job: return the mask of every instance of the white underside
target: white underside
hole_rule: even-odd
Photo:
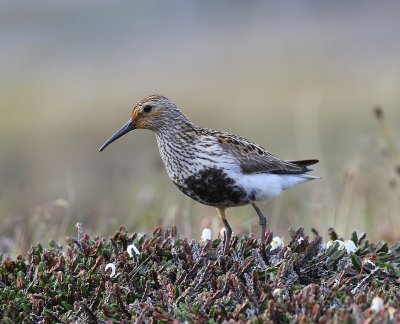
[[[229,175],[234,178],[237,184],[241,186],[248,192],[255,192],[255,201],[266,201],[279,195],[285,190],[296,186],[306,182],[314,179],[318,179],[319,177],[311,175],[305,174],[299,174],[295,175],[291,174],[253,174],[247,175],[232,173]]]

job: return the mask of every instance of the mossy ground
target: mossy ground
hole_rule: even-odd
[[[15,259],[0,256],[0,316],[4,323],[29,322],[53,323],[88,322],[169,322],[176,321],[204,322],[221,322],[225,320],[279,323],[298,322],[391,322],[400,321],[400,243],[390,247],[385,243],[369,243],[364,236],[353,233],[352,239],[358,249],[353,253],[348,253],[335,244],[326,249],[319,234],[315,230],[312,239],[305,235],[302,229],[290,232],[291,240],[284,248],[272,250],[268,243],[264,250],[255,239],[247,237],[234,237],[228,257],[223,255],[223,243],[219,240],[202,242],[180,238],[174,229],[156,229],[150,237],[136,233],[127,233],[123,227],[111,238],[91,238],[80,229],[77,237],[67,239],[65,248],[50,242],[48,249],[36,244],[26,256],[19,256]],[[371,308],[372,299],[380,296],[384,307]],[[105,270],[108,263],[114,263],[117,273],[111,277],[111,270]],[[132,244],[139,250],[139,254],[127,252],[127,247]],[[330,231],[331,238],[336,238],[336,232]],[[267,233],[269,243],[273,233]]]

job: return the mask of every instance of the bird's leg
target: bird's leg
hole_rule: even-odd
[[[265,244],[266,223],[266,218],[260,209],[256,204],[257,203],[252,203],[252,205],[256,211],[258,215],[259,219],[259,223],[261,227],[261,243],[262,245]]]
[[[225,213],[226,209],[224,208],[217,208],[217,211],[223,223],[225,228],[225,232],[224,234],[225,238],[224,251],[225,256],[228,253],[229,249],[229,245],[232,233],[232,230],[226,218]]]

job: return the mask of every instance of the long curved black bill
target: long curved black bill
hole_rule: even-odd
[[[123,127],[112,136],[100,147],[99,152],[103,151],[107,146],[125,134],[135,129],[135,126],[133,121],[131,120],[129,120]]]

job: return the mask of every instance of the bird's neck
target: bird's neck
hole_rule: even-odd
[[[196,136],[196,127],[188,120],[178,122],[177,124],[176,122],[172,125],[168,125],[162,129],[158,129],[155,133],[160,151],[160,153],[177,154],[186,149],[195,142]]]
[[[195,157],[196,127],[188,120],[182,121],[177,126],[176,121],[173,126],[164,128],[163,130],[155,132],[158,146],[160,153],[162,159],[168,173],[172,180],[175,181],[186,173],[191,171],[191,162]]]

